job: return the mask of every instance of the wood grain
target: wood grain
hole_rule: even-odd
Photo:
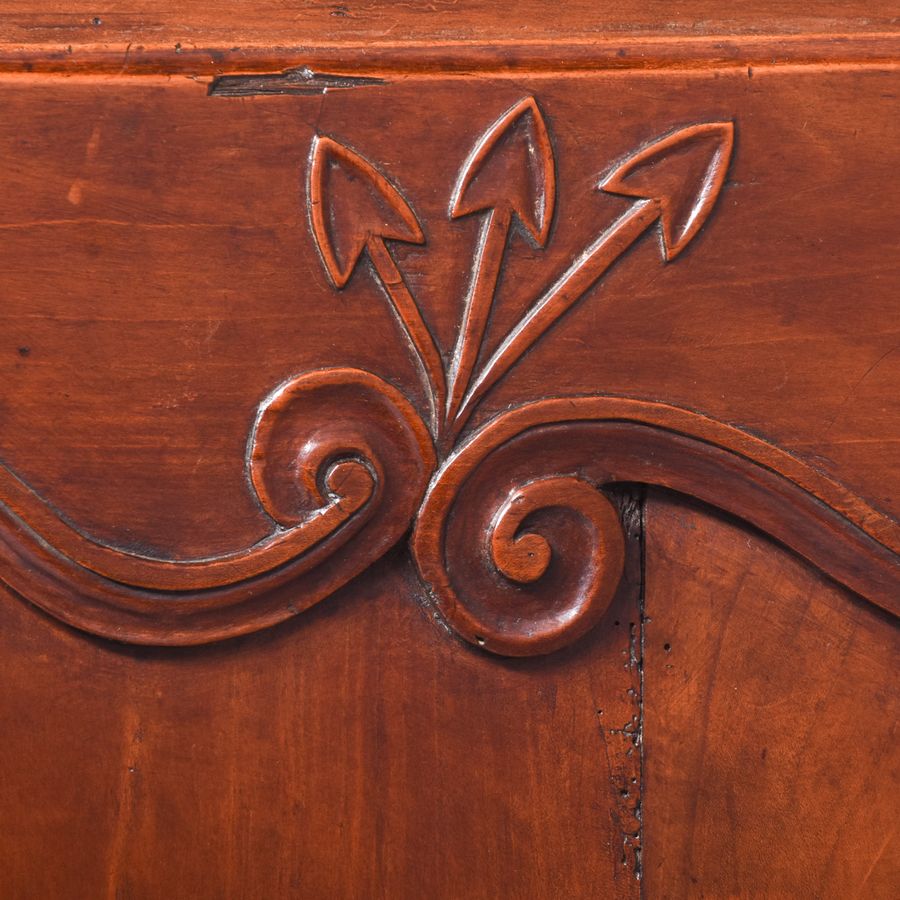
[[[420,572],[445,620],[470,642],[510,655],[550,652],[581,635],[599,617],[613,592],[620,567],[619,524],[606,508],[599,486],[627,482],[664,486],[711,503],[765,530],[835,579],[896,616],[900,611],[900,527],[786,453],[748,434],[690,412],[661,404],[600,396],[555,399],[529,404],[500,415],[472,437],[436,474],[417,517],[410,548]],[[581,522],[581,530],[550,520],[551,541],[533,517],[546,510]],[[509,565],[508,559],[521,551],[526,557],[525,566]],[[513,572],[527,567],[528,578],[514,577]],[[519,504],[528,512],[521,517],[514,511]]]
[[[900,849],[896,833],[896,804],[900,783],[897,744],[900,709],[896,664],[899,647],[897,625],[807,568],[765,538],[703,509],[654,493],[646,504],[646,594],[644,640],[644,848],[646,897],[798,896],[887,898],[894,894],[900,877]]]
[[[51,568],[52,584],[44,580],[34,600],[74,623],[119,639],[180,643],[206,640],[269,624],[311,605],[352,576],[402,535],[414,516],[417,479],[427,478],[433,465],[427,443],[415,438],[411,444],[421,461],[407,460],[398,448],[392,478],[410,489],[411,507],[394,506],[390,529],[383,528],[377,545],[360,536],[357,549],[330,534],[316,508],[306,510],[316,521],[289,520],[299,530],[294,543],[289,535],[276,535],[247,492],[245,472],[235,472],[227,500],[220,485],[203,479],[200,467],[240,467],[235,428],[249,432],[261,397],[306,371],[342,366],[372,371],[387,381],[385,396],[397,386],[432,426],[441,456],[452,457],[461,439],[454,437],[470,416],[490,444],[491,416],[503,408],[554,395],[590,393],[627,383],[623,393],[646,397],[679,395],[679,382],[708,354],[692,352],[672,371],[665,357],[672,342],[664,327],[651,351],[614,372],[608,364],[607,335],[616,335],[615,307],[641,317],[645,299],[632,297],[632,288],[622,286],[623,271],[638,284],[651,273],[686,270],[692,306],[702,305],[703,272],[714,272],[727,260],[731,279],[705,286],[716,303],[704,311],[713,320],[748,327],[740,312],[746,307],[744,270],[760,265],[764,252],[734,231],[735,201],[729,202],[729,187],[739,177],[747,155],[755,166],[766,151],[751,142],[759,130],[746,88],[764,76],[717,77],[706,73],[692,73],[679,117],[693,124],[672,128],[674,100],[657,104],[658,124],[630,134],[630,144],[599,151],[594,141],[581,141],[578,136],[600,125],[613,101],[611,76],[592,76],[601,101],[592,109],[567,107],[575,84],[583,88],[583,79],[559,77],[549,84],[540,79],[540,106],[530,97],[512,104],[502,98],[520,87],[499,81],[478,83],[480,105],[497,104],[477,128],[463,127],[470,119],[459,106],[463,93],[452,79],[427,82],[429,95],[446,110],[452,130],[445,131],[441,158],[450,157],[453,167],[445,176],[421,166],[430,156],[421,150],[440,136],[394,117],[379,127],[378,111],[409,108],[413,84],[370,85],[335,96],[333,119],[323,118],[324,96],[303,128],[278,132],[274,144],[285,152],[293,145],[293,164],[286,166],[268,147],[253,168],[233,168],[234,189],[250,210],[263,211],[245,186],[247,179],[274,204],[273,192],[284,194],[275,231],[285,243],[267,263],[255,244],[253,266],[284,268],[291,278],[272,282],[286,292],[270,292],[268,280],[248,285],[244,300],[234,297],[235,309],[245,307],[244,329],[229,334],[199,357],[187,353],[175,358],[159,341],[160,335],[189,328],[193,310],[196,327],[219,328],[210,310],[219,309],[217,280],[221,265],[235,258],[235,236],[253,228],[235,230],[210,197],[221,180],[217,176],[183,164],[166,139],[156,163],[141,161],[118,189],[123,200],[132,184],[148,184],[139,198],[162,202],[166,218],[161,222],[132,222],[81,208],[106,202],[103,187],[92,202],[86,194],[96,192],[84,175],[74,175],[63,200],[67,213],[10,223],[12,288],[23,322],[34,323],[34,294],[43,292],[39,273],[32,269],[15,274],[15,259],[32,259],[39,248],[27,242],[55,237],[54,259],[68,259],[71,268],[49,267],[50,288],[77,302],[71,269],[79,270],[91,297],[84,316],[90,330],[110,323],[105,335],[85,346],[80,363],[72,340],[61,342],[55,377],[74,364],[95,382],[77,393],[77,404],[93,404],[94,417],[72,420],[67,440],[63,416],[30,415],[28,403],[46,403],[54,388],[33,380],[23,389],[20,422],[28,434],[10,432],[9,470],[34,489],[11,504],[17,517],[11,524],[34,529],[36,536],[27,559],[28,570]],[[704,373],[704,380],[683,381],[680,400],[689,408],[711,409],[713,416],[764,431],[770,443],[786,448],[778,464],[768,451],[755,461],[799,485],[812,499],[794,504],[788,516],[780,499],[771,506],[772,491],[750,498],[748,482],[740,490],[731,480],[726,507],[767,529],[851,587],[890,609],[896,594],[896,565],[883,554],[897,551],[891,500],[866,503],[866,496],[884,488],[886,475],[879,454],[897,440],[897,396],[873,377],[892,364],[895,335],[895,316],[881,314],[891,298],[889,281],[871,272],[871,293],[854,307],[853,341],[842,329],[832,337],[832,356],[821,356],[823,344],[810,343],[811,319],[823,305],[822,296],[804,305],[794,339],[782,330],[785,356],[766,358],[768,372],[780,358],[783,378],[767,394],[752,383],[760,355],[753,348],[777,346],[778,341],[740,340],[747,347],[745,366],[718,370],[714,362]],[[197,88],[139,84],[124,92],[109,85],[68,84],[56,87],[45,77],[28,88],[46,111],[81,98],[86,109],[98,111],[108,102],[125,115],[124,103],[130,99],[132,120],[150,128],[173,115],[200,117],[183,121],[185,134],[205,142],[212,109],[239,123],[258,111],[265,134],[275,135],[281,117],[309,107],[310,97],[229,98],[198,95]],[[117,453],[117,460],[94,436],[104,420],[114,436],[131,427],[158,429],[164,421],[156,409],[147,416],[148,392],[159,388],[173,426],[181,416],[180,433],[167,434],[176,482],[167,490],[158,470]],[[110,278],[108,267],[118,267],[122,278],[131,279],[141,266],[121,246],[104,253],[97,243],[97,260],[85,269],[76,249],[93,229],[129,237],[139,231],[150,262],[144,277],[157,285],[156,309],[152,312],[130,300],[122,304],[113,292],[95,292],[93,277]],[[873,400],[880,405],[876,436],[859,428],[850,442],[853,464],[829,466],[809,450],[795,465],[790,451],[829,430],[860,384],[876,384]],[[231,583],[264,576],[275,566],[291,564],[294,550],[302,573],[311,572],[304,602],[299,605],[278,594],[263,600],[267,584],[246,583],[235,595],[242,611],[232,604]],[[830,385],[836,405],[831,426],[823,422],[824,393],[815,407],[802,403],[804,387],[791,391],[788,369],[800,360]],[[719,503],[704,485],[717,482],[708,465],[699,480],[674,470],[685,461],[667,465],[645,459],[639,478],[678,487]],[[134,323],[135,363],[154,374],[145,384],[132,380],[118,384],[108,377],[112,365],[123,365],[118,320],[123,308]],[[849,525],[882,542],[888,551],[866,552],[855,538],[836,543],[820,534],[839,535],[840,527],[822,521],[813,500],[849,516]],[[843,223],[844,206],[837,199],[815,192],[805,215],[818,235]],[[181,263],[207,286],[207,301],[185,303],[171,261],[172,236],[181,230],[176,240],[185,252]],[[250,343],[264,350],[267,359],[259,369],[281,366],[281,375],[251,396],[246,353]],[[879,351],[850,393],[844,392],[850,371],[832,363],[852,359],[870,335]],[[790,105],[806,74],[772,72],[773,100]],[[41,541],[91,572],[116,583],[108,587],[76,572],[70,577],[48,556]],[[101,159],[102,126],[95,122],[86,141],[84,173],[112,163]],[[166,592],[220,590],[226,595],[159,598],[159,622],[153,622],[153,595],[130,596],[131,588]],[[98,469],[89,494],[81,470],[67,478],[57,466],[72,467],[71,447],[84,447],[75,464],[84,466],[93,452]],[[111,154],[146,146],[147,132],[129,139],[116,117]],[[790,279],[813,257],[807,240],[781,259]],[[875,92],[892,71],[847,72],[856,88]],[[161,384],[156,371],[178,360],[191,387]],[[326,468],[338,457],[352,453],[358,442],[343,435],[320,460]],[[35,340],[22,342],[14,357],[18,370],[34,372]],[[497,239],[477,238],[480,219],[492,222],[495,213],[511,224],[496,231]],[[663,257],[647,257],[644,234],[657,230],[657,219],[662,236]],[[887,94],[873,93],[865,111],[874,127],[888,128],[877,116]],[[645,341],[655,328],[625,326],[626,347]],[[658,83],[671,89],[672,74],[635,76],[631,88]],[[281,325],[294,309],[302,339],[287,342]],[[604,325],[601,339],[582,310],[599,304]],[[197,177],[173,192],[164,188],[169,171]],[[185,443],[185,439],[205,421],[213,443]],[[822,324],[833,327],[830,317],[848,297],[832,287],[831,304]],[[822,134],[836,152],[850,153],[847,135]],[[431,573],[441,568],[439,548],[425,578],[438,593],[448,593]],[[446,420],[442,421],[445,375],[454,379]],[[56,443],[35,432],[34,422],[52,422]],[[45,502],[38,517],[27,514],[25,499],[35,496]],[[867,243],[843,241],[844,256],[869,251]],[[155,437],[151,430],[146,461],[161,465]],[[365,307],[365,316],[354,321],[345,315],[348,302]],[[203,218],[199,227],[183,220],[181,208],[187,206]],[[66,323],[51,306],[46,324],[56,331]],[[772,391],[794,397],[794,406],[771,403]],[[192,399],[189,406],[166,399],[173,389]],[[313,286],[300,304],[290,284]],[[29,596],[28,579],[8,579],[21,594]],[[221,146],[227,160],[239,145],[230,136]],[[221,444],[223,413],[232,436],[230,446]],[[274,327],[265,345],[256,330],[264,322]],[[46,140],[46,121],[31,115],[38,133]],[[219,238],[218,258],[208,257],[211,237]],[[490,256],[492,275],[483,280],[478,272]],[[40,156],[31,149],[23,165],[35,167]],[[64,520],[64,528],[46,528],[53,514]],[[582,357],[570,341],[573,327],[577,344],[591,355]],[[447,611],[458,603],[437,598],[438,608]],[[430,492],[432,508],[439,497],[450,499],[444,490]],[[615,581],[600,578],[607,600]],[[304,446],[301,432],[312,425],[306,418],[294,443]],[[488,636],[467,625],[469,640]],[[258,132],[253,132],[247,150],[257,152]],[[200,504],[186,502],[185,481]],[[494,636],[485,646],[512,648]],[[10,547],[28,543],[17,530]],[[195,626],[187,622],[193,608],[201,610]],[[407,409],[398,416],[409,424],[416,416]],[[27,567],[23,561],[12,563],[13,576]],[[536,473],[549,478],[569,472],[549,470]],[[41,474],[39,460],[50,462],[50,473]],[[345,538],[353,524],[336,523]],[[763,473],[753,484],[759,489],[770,475]],[[215,516],[223,525],[209,538]],[[860,180],[879,175],[860,168]],[[882,247],[890,245],[890,231],[882,233]],[[707,441],[688,427],[683,435]],[[312,571],[327,558],[333,560],[326,569]],[[116,479],[114,464],[131,484]],[[243,531],[225,544],[227,531]],[[117,402],[132,403],[131,411],[123,412]],[[735,131],[740,148],[732,161]],[[774,309],[785,309],[779,298],[771,300]],[[328,535],[330,550],[317,546]],[[342,554],[352,556],[353,563],[341,564]],[[100,310],[103,301],[114,303],[113,309]],[[866,484],[866,466],[876,473]],[[277,576],[282,583],[289,573],[287,568]],[[397,135],[406,137],[398,152]],[[109,169],[113,183],[120,171]],[[527,239],[517,237],[520,224]],[[124,615],[105,613],[123,608]],[[53,157],[45,162],[55,172]],[[105,514],[110,525],[97,522]],[[622,300],[616,303],[616,285]]]
[[[10,0],[4,5],[4,31],[0,35],[27,41],[41,40],[44,23],[70,30],[85,42],[97,42],[127,27],[132,38],[168,37],[189,33],[220,45],[253,37],[279,48],[289,41],[300,43],[350,42],[360,38],[374,42],[388,38],[411,41],[469,40],[480,32],[486,40],[524,34],[531,39],[550,38],[572,41],[612,33],[682,34],[809,33],[859,32],[896,29],[897,13],[888,3],[827,0],[811,10],[790,9],[775,0],[755,0],[730,9],[712,9],[706,0],[687,0],[663,17],[653,5],[639,0],[625,0],[614,9],[598,7],[585,0],[565,4],[554,17],[547,17],[540,0],[526,0],[511,7],[502,18],[488,0],[441,1],[428,7],[402,6],[383,2],[311,3],[300,9],[285,0],[198,2],[185,6],[163,0],[149,9],[137,0],[124,0],[108,11],[86,0],[63,3]]]
[[[413,598],[415,577],[401,557],[389,559],[326,607],[273,630],[211,647],[171,650],[132,648],[84,637],[3,593],[0,611],[0,856],[4,897],[16,898],[181,897],[459,898],[591,896],[638,897],[634,866],[639,759],[635,742],[640,683],[634,649],[639,584],[639,545],[629,537],[629,579],[608,612],[608,625],[575,652],[502,665],[435,630]]]
[[[442,119],[425,125],[416,119],[423,82],[310,98],[211,99],[195,84],[58,84],[51,77],[5,92],[1,141],[11,176],[2,195],[4,312],[9,339],[4,357],[5,460],[69,516],[100,537],[188,556],[224,550],[259,538],[264,526],[242,484],[242,455],[256,406],[275,386],[300,371],[341,364],[374,371],[417,397],[416,371],[398,347],[390,310],[376,285],[360,276],[338,297],[326,280],[305,222],[301,190],[313,131],[336,133],[380,162],[411,199],[428,233],[423,248],[395,246],[401,267],[443,347],[452,347],[477,229],[476,221],[447,219],[450,190],[475,137],[522,89],[501,80],[426,82]],[[555,129],[560,217],[546,252],[512,243],[487,340],[497,342],[529,303],[628,202],[599,194],[592,185],[608,163],[673,123],[699,114],[733,117],[742,131],[722,205],[687,256],[663,268],[648,237],[514,369],[485,404],[481,419],[513,404],[546,396],[546,371],[559,395],[602,391],[665,400],[753,430],[821,468],[881,509],[897,515],[897,469],[881,465],[898,440],[897,377],[894,232],[879,220],[879,210],[895,208],[892,159],[878,148],[897,144],[891,72],[810,68],[788,72],[669,73],[620,76],[542,80],[538,96]],[[475,104],[487,110],[476,128],[468,125]],[[828,101],[809,100],[824,82]],[[602,127],[611,119],[622,120],[614,134]],[[442,153],[422,152],[433,140]]]
[[[686,62],[756,64],[834,60],[895,60],[898,14],[886,0],[820,3],[814,8],[763,0],[722,8],[703,0],[691,0],[661,11],[657,4],[631,0],[607,7],[583,0],[565,3],[550,17],[540,0],[521,0],[499,15],[490,0],[444,0],[426,5],[373,2],[314,2],[299,7],[284,0],[201,2],[178,6],[168,2],[155,4],[151,10],[133,0],[104,9],[83,1],[70,4],[9,0],[0,14],[0,67],[12,70],[131,72],[179,71],[197,75],[228,71],[276,71],[290,66],[331,65],[337,72],[382,70],[470,72],[481,69],[539,68],[557,71],[567,68],[678,66]]]
[[[707,1],[543,4],[243,2],[91,5],[10,0],[0,12],[0,457],[5,506],[0,558],[0,894],[14,898],[324,897],[475,898],[798,896],[892,898],[898,891],[897,621],[873,604],[896,610],[900,507],[900,307],[897,302],[900,21],[887,2],[714,6]],[[59,618],[116,639],[185,643],[232,637],[215,646],[140,648],[70,630]],[[483,651],[556,653],[504,660]],[[697,495],[743,521],[685,498]]]

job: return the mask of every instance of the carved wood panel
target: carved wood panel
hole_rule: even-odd
[[[737,251],[708,239],[683,262],[679,258],[699,235],[721,228],[715,209],[739,162],[731,159],[747,121],[748,168],[754,168],[753,117],[745,111],[751,77],[720,89],[717,78],[695,76],[685,103],[631,123],[643,139],[578,154],[583,177],[565,185],[573,122],[558,99],[566,80],[545,92],[561,106],[551,131],[537,94],[527,94],[478,124],[457,113],[455,143],[459,154],[452,180],[428,176],[429,214],[414,211],[416,191],[399,188],[413,166],[402,160],[375,161],[359,148],[374,132],[356,127],[356,140],[334,136],[347,131],[355,106],[345,102],[330,131],[319,111],[310,130],[295,129],[298,148],[283,175],[298,187],[289,198],[291,238],[328,277],[313,292],[333,306],[336,290],[387,306],[396,324],[380,331],[381,352],[408,358],[405,377],[338,356],[270,385],[247,426],[243,473],[262,533],[226,549],[165,556],[96,536],[11,464],[0,470],[7,532],[5,579],[18,591],[73,625],[119,640],[171,644],[216,640],[272,624],[311,606],[357,575],[413,528],[409,549],[440,620],[480,647],[511,655],[549,652],[576,638],[602,617],[621,575],[622,535],[602,488],[616,482],[643,482],[673,488],[724,508],[769,532],[843,584],[896,613],[900,530],[894,519],[804,456],[702,410],[661,400],[665,377],[650,395],[617,395],[589,375],[596,395],[565,389],[559,350],[542,365],[540,399],[534,399],[534,370],[523,396],[505,405],[491,402],[539,350],[560,340],[558,325],[578,306],[603,306],[609,270],[636,265],[632,247],[655,234],[661,259],[640,263],[698,269],[698,259]],[[275,95],[252,100],[263,116],[308,108],[308,98]],[[225,78],[208,97],[183,99],[240,118]],[[430,148],[427,134],[393,122],[382,138]],[[545,512],[558,523],[557,550],[532,526]],[[349,96],[384,90],[384,104],[402,108],[404,99],[378,84],[362,83]],[[610,83],[599,80],[607,102],[593,114],[599,127],[613,108]],[[83,177],[74,179],[65,201],[76,209],[83,203]],[[484,108],[519,87],[499,84],[478,103]],[[87,144],[86,166],[94,165],[101,132],[96,125]],[[68,228],[66,219],[37,221],[25,231]],[[452,122],[446,85],[430,88]],[[609,340],[582,326],[585,340],[600,347]],[[585,215],[597,192],[615,199]],[[113,219],[93,219],[87,227],[121,229]],[[454,246],[445,250],[440,227],[454,229]],[[354,331],[334,316],[334,327],[353,340]],[[735,306],[733,294],[724,295],[722,316]],[[770,76],[776,93],[791,76]],[[517,275],[527,261],[528,276],[517,291]],[[454,340],[443,339],[441,323],[449,321]],[[890,357],[889,350],[870,365],[873,371]],[[576,561],[564,563],[568,543]],[[864,89],[872,76],[855,75]],[[420,248],[404,261],[403,248]]]
[[[9,43],[17,27],[0,14],[1,282],[5,324],[0,401],[0,729],[0,811],[18,824],[0,835],[0,865],[14,896],[234,896],[261,888],[267,896],[598,896],[782,893],[889,896],[898,858],[889,834],[896,688],[890,669],[900,597],[900,319],[897,302],[896,43],[888,24],[839,44],[817,33],[681,42],[652,31],[620,41],[587,33],[563,48],[545,31],[522,45],[443,44],[421,23],[424,44],[378,41],[357,21],[358,46],[274,47],[291,28],[270,9],[268,43],[123,47],[125,62],[96,44],[64,48]],[[765,863],[755,862],[795,811],[803,819]],[[130,12],[85,27],[128,37]],[[814,750],[796,750],[795,726]]]
[[[882,798],[896,791],[898,710],[897,631],[893,620],[829,581],[762,535],[671,496],[653,496],[646,508],[647,571],[644,641],[644,851],[646,896],[732,895],[858,897],[889,897],[900,875],[900,857],[895,844],[893,803]]]

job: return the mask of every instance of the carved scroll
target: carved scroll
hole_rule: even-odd
[[[602,500],[602,489],[618,482],[646,483],[685,493],[738,516],[767,532],[845,586],[896,614],[900,614],[900,526],[834,482],[778,448],[747,433],[688,410],[662,404],[614,397],[579,397],[536,402],[499,416],[473,435],[435,476],[418,516],[412,542],[414,557],[440,614],[469,642],[508,656],[550,652],[576,639],[603,613],[611,599],[620,575],[623,539],[608,500],[589,508],[584,500],[589,491]],[[580,520],[582,534],[564,522],[567,517]]]
[[[85,534],[5,467],[0,467],[0,575],[12,588],[62,620],[102,636],[139,643],[193,644],[260,629],[308,608],[360,573],[412,528],[411,553],[437,612],[462,638],[493,652],[511,655],[547,653],[574,641],[603,617],[622,575],[624,543],[618,516],[603,489],[618,482],[644,482],[696,497],[760,527],[847,587],[900,615],[900,525],[809,466],[768,442],[700,414],[654,401],[604,396],[550,398],[507,411],[466,435],[471,415],[495,386],[644,234],[657,229],[663,263],[672,262],[702,232],[725,182],[735,134],[732,122],[699,122],[665,133],[609,168],[596,187],[634,201],[617,220],[599,224],[563,271],[556,274],[478,368],[504,259],[511,241],[526,240],[538,251],[549,242],[556,203],[556,168],[551,135],[536,100],[527,96],[501,114],[474,143],[449,194],[448,216],[481,219],[455,345],[443,354],[391,250],[393,242],[424,243],[426,233],[400,187],[372,161],[334,137],[315,135],[307,173],[308,216],[314,243],[335,290],[346,287],[363,256],[397,319],[401,339],[421,375],[429,407],[421,413],[401,390],[372,373],[342,367],[298,374],[263,400],[249,429],[246,478],[272,527],[252,546],[193,560],[156,559],[106,545]]]
[[[408,528],[434,466],[433,448],[425,426],[402,393],[372,374],[352,369],[332,369],[306,373],[279,387],[261,406],[249,440],[248,475],[263,509],[272,519],[272,532],[252,546],[219,556],[194,560],[157,559],[106,546],[78,530],[6,468],[0,468],[0,494],[3,498],[0,555],[3,578],[9,585],[52,614],[77,627],[117,640],[157,644],[191,644],[220,639],[274,624],[318,602],[381,556]]]

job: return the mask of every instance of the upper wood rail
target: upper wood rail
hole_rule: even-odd
[[[599,4],[592,0],[573,0],[556,6],[551,17],[543,0],[520,0],[511,4],[497,4],[489,0],[436,0],[427,4],[402,4],[385,0],[340,0],[299,3],[282,0],[223,0],[212,2],[175,3],[170,0],[121,0],[106,4],[90,0],[6,0],[0,13],[0,42],[43,43],[48,35],[78,44],[101,40],[209,42],[224,47],[244,43],[251,38],[274,45],[326,41],[467,39],[473,35],[492,41],[506,36],[550,40],[589,38],[605,34],[678,35],[811,33],[816,34],[899,29],[897,6],[881,0],[829,0],[811,5],[781,0],[751,0],[738,4],[713,3],[708,0],[680,0],[679,4],[649,3],[645,0],[621,0],[614,4]]]
[[[360,75],[451,74],[538,72],[624,71],[675,68],[751,67],[823,64],[891,64],[900,59],[900,31],[895,28],[856,32],[848,28],[828,33],[720,33],[663,35],[621,33],[575,34],[489,38],[476,28],[466,37],[448,39],[445,35],[408,39],[376,37],[369,40],[351,34],[341,41],[325,33],[311,37],[298,31],[273,43],[262,34],[249,34],[237,42],[224,41],[220,35],[193,32],[141,30],[112,29],[107,33],[73,35],[69,30],[38,32],[39,41],[18,39],[0,17],[0,73],[131,75],[181,74],[199,78],[229,73],[258,74],[305,68],[317,73]]]

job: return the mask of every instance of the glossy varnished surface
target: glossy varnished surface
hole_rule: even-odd
[[[319,601],[364,568],[409,528],[433,466],[453,457],[475,426],[496,434],[491,417],[508,406],[600,391],[679,405],[751,433],[797,458],[757,455],[756,498],[725,507],[775,534],[819,567],[890,610],[896,598],[896,469],[882,463],[898,439],[892,233],[882,211],[897,180],[889,177],[894,69],[787,68],[534,77],[522,99],[523,80],[410,78],[307,96],[208,96],[199,83],[155,79],[10,79],[10,123],[7,139],[15,179],[6,198],[10,389],[5,463],[36,493],[7,501],[21,522],[76,566],[62,569],[36,544],[11,571],[42,570],[55,584],[7,581],[71,623],[120,639],[189,644],[269,624]],[[291,499],[290,463],[275,511],[252,469],[279,452],[262,441],[271,397],[323,367],[346,370],[351,384],[381,385],[370,408],[380,436],[391,419],[406,423],[408,439],[351,436],[340,422],[366,420],[339,399],[300,408],[285,446],[318,460],[305,478],[318,498]],[[593,477],[658,482],[717,502],[687,468],[650,459],[637,476],[627,463]],[[438,475],[413,545],[442,548],[441,522],[454,500]],[[800,486],[810,512],[795,523],[772,497]],[[143,591],[211,591],[171,607]],[[331,463],[357,453],[354,480],[329,474]],[[56,515],[78,532],[79,547],[46,526]],[[416,117],[423,91],[442,122]],[[374,541],[358,530],[381,507],[377,535]],[[65,150],[73,140],[70,121],[85,142],[82,159]],[[838,513],[837,521],[816,525],[818,503]],[[710,441],[706,426],[683,426],[687,436]],[[295,575],[299,601],[277,590]],[[426,582],[440,595],[447,592],[427,564]],[[787,479],[763,490],[770,469]],[[291,560],[295,569],[272,575],[272,566]],[[809,103],[824,83],[828,102]]]
[[[414,7],[256,4],[251,24],[243,4],[104,11],[10,4],[0,14],[0,313],[0,581],[0,894],[16,897],[470,897],[893,896],[897,882],[896,613],[900,589],[900,320],[897,301],[897,21],[883,4],[786,12],[764,3],[721,14],[698,0],[660,17],[646,4],[625,4],[613,18],[577,2],[557,12],[521,3],[504,18],[484,3]]]
[[[696,0],[663,9],[644,0],[630,0],[611,6],[578,0],[560,5],[551,17],[540,0],[525,0],[508,6],[500,16],[490,0],[448,0],[427,4],[309,2],[299,7],[284,0],[200,2],[190,4],[125,2],[106,9],[84,0],[68,3],[9,0],[0,13],[0,65],[15,70],[25,66],[56,71],[103,71],[108,72],[181,71],[210,76],[218,71],[253,68],[276,71],[285,65],[329,61],[339,72],[389,64],[407,69],[440,68],[467,71],[472,64],[504,68],[526,62],[544,67],[676,65],[688,59],[762,62],[775,59],[891,58],[890,40],[898,31],[897,11],[885,2],[829,2],[810,7],[760,0],[726,8]],[[842,44],[838,51],[832,46],[836,37]]]
[[[897,755],[898,695],[896,624],[804,566],[760,535],[670,497],[654,496],[646,507],[646,594],[644,640],[644,832],[645,884],[647,897],[727,896],[891,897],[900,878],[900,848],[896,835],[896,800],[900,786]]]
[[[378,286],[362,273],[337,296],[321,268],[305,217],[303,183],[314,128],[360,146],[400,183],[428,231],[424,247],[394,245],[400,264],[442,346],[452,346],[477,234],[476,220],[450,221],[446,209],[457,172],[478,133],[522,93],[522,85],[496,81],[428,83],[429,97],[442,116],[426,123],[417,116],[422,84],[339,92],[322,97],[210,98],[192,83],[62,83],[46,78],[8,83],[3,147],[11,175],[2,195],[4,312],[7,324],[4,460],[75,520],[101,537],[188,555],[220,551],[260,536],[264,527],[242,482],[243,452],[256,406],[274,387],[294,373],[322,366],[351,365],[374,371],[416,394],[417,378]],[[733,117],[741,135],[721,204],[688,256],[661,267],[654,240],[645,240],[498,386],[482,413],[547,395],[546,372],[553,372],[553,394],[605,391],[672,401],[762,434],[847,483],[872,504],[897,514],[897,468],[881,465],[898,438],[894,233],[880,211],[894,208],[891,148],[897,142],[891,71],[828,71],[812,70],[611,76],[534,82],[556,141],[560,216],[546,252],[513,239],[488,338],[496,342],[529,303],[628,203],[593,189],[606,166],[643,140],[693,118]],[[484,113],[474,125],[471,110],[475,99]]]
[[[639,824],[632,811],[639,799],[637,729],[639,679],[635,661],[636,587],[625,589],[611,609],[607,627],[574,651],[549,659],[500,663],[436,630],[414,600],[410,567],[395,556],[320,611],[268,632],[207,648],[143,651],[83,637],[4,594],[0,608],[0,811],[0,860],[5,898],[183,897],[438,898],[594,896],[598,884],[607,896],[636,897],[633,845]]]

